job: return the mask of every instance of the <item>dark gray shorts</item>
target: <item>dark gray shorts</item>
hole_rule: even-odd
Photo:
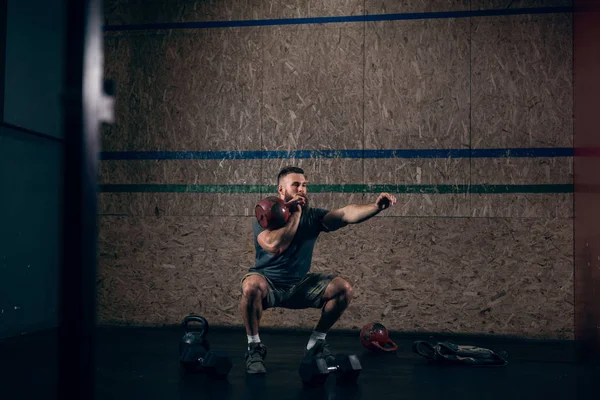
[[[258,272],[249,272],[242,278],[241,283],[249,276],[253,275],[257,275],[262,277],[266,280],[268,289],[267,295],[263,302],[263,309],[278,307],[292,309],[318,308],[322,308],[324,303],[322,299],[329,282],[337,276],[318,273],[309,273],[299,282],[292,286],[285,286],[277,285],[264,275]]]

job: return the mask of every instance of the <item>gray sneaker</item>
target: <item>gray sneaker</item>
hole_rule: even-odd
[[[266,372],[264,361],[267,353],[267,349],[265,345],[261,343],[249,343],[249,350],[247,351],[245,356],[246,360],[246,370],[248,374],[265,374]]]
[[[315,344],[309,351],[305,349],[304,354],[305,357],[320,357],[324,358],[328,366],[335,366],[335,358],[330,351],[328,343],[322,339],[318,339]]]

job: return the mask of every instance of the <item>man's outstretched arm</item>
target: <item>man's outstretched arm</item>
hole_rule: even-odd
[[[390,207],[396,203],[396,198],[388,193],[381,193],[374,203],[359,205],[353,204],[328,212],[323,219],[323,223],[329,231],[333,231],[343,227],[349,224],[355,224],[363,222],[378,214],[380,212]]]

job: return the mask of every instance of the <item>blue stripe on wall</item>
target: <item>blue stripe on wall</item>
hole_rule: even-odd
[[[531,14],[565,13],[574,11],[572,7],[568,6],[561,7],[548,7],[505,9],[462,11],[415,13],[385,14],[350,16],[323,17],[307,18],[273,19],[254,20],[220,21],[193,22],[117,25],[109,25],[104,27],[104,31],[123,31],[169,29],[199,29],[216,28],[262,26],[285,25],[297,25],[375,21],[406,20],[414,20],[492,16]]]
[[[498,158],[513,157],[517,158],[548,157],[573,157],[573,148],[502,148],[498,149],[424,149],[402,150],[310,150],[282,151],[201,151],[197,152],[187,151],[169,152],[165,151],[147,152],[100,152],[100,160],[183,160],[187,159],[200,160],[220,160],[281,159],[334,158],[356,158],[361,159],[384,158]]]

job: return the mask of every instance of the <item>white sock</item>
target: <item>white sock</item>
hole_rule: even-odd
[[[326,333],[319,332],[315,331],[313,331],[311,335],[308,343],[306,348],[309,350],[314,346],[317,340],[322,339],[324,340],[326,337]]]
[[[251,343],[260,343],[260,339],[258,334],[256,335],[247,335],[248,341],[248,346]]]

